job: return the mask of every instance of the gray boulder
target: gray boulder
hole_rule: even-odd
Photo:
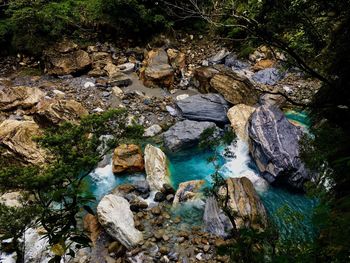
[[[201,134],[207,129],[212,128],[217,128],[214,122],[200,122],[188,120],[183,121],[179,122],[174,125],[167,131],[163,134],[165,146],[168,150],[173,151],[194,146],[199,142]]]
[[[302,189],[304,182],[310,179],[310,175],[299,157],[299,141],[302,135],[301,130],[289,122],[281,110],[274,106],[262,105],[252,115],[249,124],[248,131],[250,139],[250,151],[263,177],[270,183],[280,183],[285,184],[297,189]]]
[[[277,69],[275,68],[267,68],[262,70],[261,70],[254,74],[252,77],[253,80],[259,83],[269,85],[274,85],[280,80],[284,77],[284,74]]]
[[[187,119],[199,121],[209,121],[217,123],[221,123],[225,124],[230,122],[227,117],[227,113],[229,105],[222,96],[218,94],[209,93],[207,94],[202,94],[191,96],[187,98],[180,101],[177,101],[177,105],[181,112],[183,117]]]
[[[233,226],[230,220],[221,209],[220,209],[216,200],[214,197],[209,197],[206,201],[206,202],[203,219],[205,227],[205,231],[206,231],[220,237],[225,238],[229,237],[230,232],[233,228]]]

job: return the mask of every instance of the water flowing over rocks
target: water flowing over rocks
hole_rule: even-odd
[[[225,238],[229,237],[230,232],[233,228],[233,226],[230,220],[224,212],[220,209],[216,200],[214,197],[208,197],[206,201],[204,214],[203,218],[205,229],[208,232],[220,237]]]
[[[44,164],[46,156],[45,151],[39,148],[38,144],[34,140],[33,142],[33,137],[42,135],[38,125],[33,121],[25,121],[11,120],[9,119],[4,121],[0,125],[0,145],[4,147],[5,151],[1,154],[5,157],[12,159],[16,159],[20,161],[24,160],[25,162],[33,164],[40,165]]]
[[[230,215],[234,220],[237,228],[250,227],[257,229],[264,229],[267,225],[267,213],[250,180],[245,177],[239,178],[230,178],[226,180],[226,186],[222,186],[219,191],[219,196],[225,200],[227,194],[228,202],[228,206]]]
[[[181,111],[183,117],[187,119],[199,121],[209,121],[224,124],[228,123],[228,119],[226,115],[229,105],[220,94],[214,94],[208,93],[210,94],[204,94],[191,96],[187,98],[176,102],[177,105]]]
[[[145,149],[144,153],[144,157],[147,183],[148,182],[152,191],[161,191],[163,185],[169,183],[169,173],[167,165],[168,165],[168,161],[166,155],[158,148],[148,144]]]
[[[201,199],[202,195],[200,191],[206,182],[203,180],[191,180],[193,181],[189,181],[181,183],[180,184],[177,191],[176,192],[173,204],[175,206],[180,203],[188,202],[189,201],[193,201]]]
[[[143,239],[142,233],[135,228],[133,216],[128,201],[123,198],[119,196],[113,195],[106,195],[100,202],[97,207],[97,211],[98,219],[101,224],[109,235],[110,235],[117,240],[127,248],[129,249],[139,244]]]
[[[188,120],[183,120],[185,121],[178,122],[174,125],[167,131],[163,134],[165,147],[171,151],[175,151],[180,149],[187,148],[194,146],[199,142],[201,135],[205,130],[210,129],[218,129],[214,122],[200,122]]]
[[[36,105],[45,95],[39,88],[35,88],[22,86],[12,87],[0,87],[0,110],[8,110],[20,107],[25,109],[26,108],[30,108]]]
[[[144,169],[144,163],[141,149],[139,146],[132,144],[123,144],[119,146],[114,150],[112,166],[112,168],[113,173],[138,172],[143,171]]]
[[[303,183],[311,178],[307,171],[299,156],[299,145],[298,143],[302,135],[301,130],[289,122],[281,110],[275,107],[271,107],[264,105],[261,106],[253,113],[249,123],[250,151],[263,177],[271,183],[285,183],[294,188],[299,189],[303,189]]]
[[[68,121],[76,123],[80,118],[89,114],[87,110],[80,103],[73,100],[62,100],[50,99],[44,98],[37,104],[34,110],[34,118],[36,122],[44,126],[54,125],[58,125],[60,123],[64,121]]]
[[[251,115],[255,110],[255,108],[247,105],[242,104],[238,104],[229,109],[227,115],[231,123],[231,125],[237,136],[240,139],[247,142],[248,140],[248,121]]]

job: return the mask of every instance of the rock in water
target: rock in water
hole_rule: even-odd
[[[10,120],[6,120],[0,124],[0,145],[4,147],[6,150],[2,152],[2,155],[9,158],[14,158],[32,164],[41,165],[45,163],[46,154],[44,150],[39,148],[38,144],[34,140],[33,142],[33,137],[42,135],[38,125],[33,121],[24,121]]]
[[[35,120],[41,125],[45,126],[56,125],[64,121],[77,122],[80,118],[89,114],[87,110],[82,106],[82,104],[73,100],[61,100],[49,99],[43,98],[37,105],[35,109],[34,116]]]
[[[166,148],[171,151],[175,151],[183,148],[187,148],[195,146],[199,142],[201,134],[207,129],[214,128],[212,129],[217,129],[216,123],[210,122],[200,122],[188,120],[183,120],[185,121],[178,122],[174,125],[167,131],[163,134],[164,138],[164,143]]]
[[[242,104],[238,104],[229,109],[227,115],[231,123],[231,125],[235,132],[238,138],[246,142],[248,141],[248,122],[249,118],[254,111],[256,111],[254,107]]]
[[[144,153],[144,157],[146,174],[146,178],[149,184],[152,191],[161,191],[164,184],[169,184],[169,173],[167,165],[168,165],[168,161],[166,155],[158,148],[148,144],[145,149]]]
[[[19,87],[6,87],[0,88],[0,110],[9,110],[14,109],[18,107],[26,108],[30,108],[36,105],[45,95],[39,88],[34,88],[22,86],[17,86]]]
[[[109,235],[117,240],[127,248],[129,249],[139,244],[143,239],[142,233],[135,228],[133,216],[130,206],[127,200],[122,197],[114,195],[105,195],[97,206],[97,213],[99,222]]]
[[[193,181],[189,181],[181,183],[180,183],[177,191],[176,192],[175,197],[173,203],[174,206],[180,203],[197,200],[201,198],[202,197],[202,193],[200,191],[205,183],[205,181],[203,180],[191,180]]]
[[[250,180],[244,176],[240,178],[230,178],[226,180],[227,188],[224,186],[220,188],[219,193],[219,197],[225,198],[228,194],[228,204],[229,208],[230,216],[233,217],[237,228],[250,227],[257,229],[264,229],[267,225],[267,214],[265,208],[259,198]]]
[[[226,116],[229,106],[228,104],[221,95],[209,93],[210,94],[203,94],[191,96],[185,99],[176,102],[177,106],[179,107],[184,118],[192,120],[203,121],[211,121],[217,123],[225,124],[229,122],[227,116]]]
[[[250,140],[250,151],[263,177],[271,183],[287,183],[288,185],[297,189],[302,189],[305,181],[311,179],[304,165],[299,158],[299,141],[302,135],[301,130],[289,122],[281,110],[272,106],[263,105],[256,109],[250,120],[248,129]]]
[[[174,70],[169,64],[168,60],[168,56],[165,50],[161,49],[150,50],[144,62],[145,67],[141,68],[141,78],[145,86],[150,87],[169,87],[173,84],[174,80]]]
[[[203,219],[205,227],[205,231],[206,231],[220,237],[225,238],[229,237],[230,232],[233,228],[233,226],[230,220],[219,207],[217,202],[214,197],[209,197],[208,199],[207,197],[204,213]]]
[[[113,157],[112,168],[113,173],[136,172],[140,172],[144,170],[144,162],[143,160],[141,148],[139,146],[132,144],[122,144],[115,149]]]

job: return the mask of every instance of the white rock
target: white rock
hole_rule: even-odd
[[[155,124],[149,127],[150,128],[145,129],[143,136],[146,137],[152,137],[158,134],[162,131],[162,128],[157,124]]]
[[[196,256],[196,259],[200,261],[204,260],[203,259],[202,253],[198,253]]]
[[[134,71],[135,65],[134,63],[125,63],[123,64],[117,66],[117,67],[121,72],[126,73],[130,73]]]
[[[148,144],[145,149],[144,154],[145,165],[146,175],[147,175],[146,179],[149,184],[152,191],[160,191],[164,184],[169,184],[169,173],[167,165],[168,161],[166,155],[158,148]]]
[[[89,81],[84,84],[84,88],[90,88],[95,87],[95,84],[92,82]]]
[[[65,93],[59,90],[56,89],[52,91],[56,97],[60,98],[64,98],[65,94]]]
[[[227,115],[231,123],[231,125],[235,132],[238,138],[246,142],[248,141],[248,122],[249,118],[254,111],[256,111],[254,107],[243,104],[237,104],[228,110]]]
[[[177,110],[170,106],[166,106],[167,111],[168,111],[171,116],[177,116]]]
[[[125,95],[124,94],[123,90],[116,86],[112,88],[112,91],[113,95],[119,98],[121,98]]]
[[[99,222],[110,236],[116,239],[127,248],[129,249],[137,245],[143,240],[143,236],[141,232],[135,228],[134,223],[133,214],[131,210],[128,201],[122,197],[110,194],[103,197],[97,207],[97,213]]]
[[[187,94],[180,94],[182,95],[178,95],[176,98],[177,102],[178,101],[188,98],[190,96]]]
[[[16,191],[17,192],[10,192],[4,193],[4,194],[0,196],[0,204],[2,204],[9,207],[20,207],[21,205],[20,201],[21,197],[22,196],[20,192]]]
[[[101,108],[99,107],[98,107],[92,110],[93,113],[100,113],[105,111]]]

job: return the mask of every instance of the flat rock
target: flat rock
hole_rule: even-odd
[[[221,123],[225,124],[229,122],[229,121],[226,115],[229,105],[221,95],[209,93],[210,94],[202,94],[191,96],[185,99],[175,102],[181,111],[183,117],[187,119],[199,121],[209,121],[217,123]]]

